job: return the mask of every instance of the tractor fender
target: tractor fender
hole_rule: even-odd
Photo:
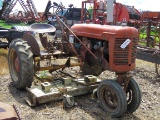
[[[18,31],[23,31],[24,33],[33,34],[31,35],[35,36],[34,30],[33,32],[30,27],[31,26],[12,26],[11,29]]]
[[[24,34],[22,37],[23,40],[26,41],[27,41],[28,45],[31,46],[31,50],[33,54],[34,55],[38,55],[39,57],[40,53],[40,48],[38,43],[35,37],[31,34]]]
[[[13,26],[10,28],[18,31],[29,31],[30,30],[30,26]]]

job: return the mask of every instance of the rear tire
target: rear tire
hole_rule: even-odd
[[[16,88],[21,89],[25,89],[27,87],[31,87],[33,81],[34,71],[33,56],[33,52],[32,54],[30,46],[26,43],[28,42],[21,40],[23,39],[14,39],[10,44],[9,48],[8,59],[9,70],[11,78]]]
[[[125,113],[127,108],[127,104],[126,95],[123,90],[121,86],[114,80],[105,80],[101,82],[98,87],[97,93],[99,102],[102,107],[107,113],[113,117],[119,117]]]

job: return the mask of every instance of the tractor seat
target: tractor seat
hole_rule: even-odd
[[[35,23],[31,25],[30,26],[31,30],[38,33],[46,33],[55,32],[56,30],[57,29],[53,26],[49,24],[43,23]]]

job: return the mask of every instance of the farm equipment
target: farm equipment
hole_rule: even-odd
[[[27,0],[26,2],[23,0],[4,0],[3,4],[2,9],[0,12],[1,18],[7,21],[8,22],[26,22],[26,23],[40,20],[40,18],[37,11],[35,6],[32,0]],[[22,7],[24,11],[18,11],[18,13],[14,14],[13,12],[11,16],[11,13],[14,7],[17,3],[18,1],[19,3]]]
[[[17,38],[23,38],[21,37],[25,34],[30,34],[34,35],[34,32],[30,30],[31,29],[27,26],[14,26],[10,29],[5,28],[1,27],[0,28],[0,38],[4,38],[5,39],[1,39],[0,42],[0,48],[5,48],[3,49],[9,48],[9,45],[12,41],[13,40]]]
[[[89,20],[90,20],[90,22],[97,24],[109,24],[120,25],[124,25],[124,24],[129,26],[133,26],[137,28],[140,23],[141,17],[140,12],[133,6],[124,5],[120,3],[115,2],[115,0],[107,1],[106,3],[106,0],[85,0],[87,1],[82,1],[81,18],[81,22],[84,23]],[[83,10],[86,9],[87,5],[89,5],[90,6],[89,13],[85,13],[87,12]],[[89,15],[90,17],[89,19],[84,16]]]
[[[159,39],[160,33],[160,27],[159,29],[160,21],[160,12],[154,12],[148,11],[144,11],[143,13],[142,11],[141,17],[141,21],[142,19],[141,24],[141,28],[145,27],[146,29],[146,39],[145,37],[146,41],[146,46],[149,47],[150,47],[150,44],[153,48],[156,44],[155,45],[156,41],[156,37],[158,37]],[[158,45],[159,47],[160,49],[160,45]]]
[[[72,106],[74,103],[72,95],[73,96],[79,95],[90,92],[97,88],[97,93],[98,99],[103,109],[110,114],[115,117],[121,116],[126,110],[131,113],[135,111],[139,107],[141,100],[141,92],[138,85],[129,72],[135,68],[137,37],[138,33],[137,29],[129,27],[111,26],[107,25],[89,24],[75,24],[69,29],[60,18],[56,16],[58,20],[63,32],[63,36],[61,41],[55,40],[51,40],[49,41],[45,35],[46,32],[54,32],[56,28],[48,24],[35,24],[31,25],[31,29],[39,34],[39,36],[41,43],[44,48],[42,51],[38,43],[39,43],[35,37],[29,34],[25,34],[21,39],[19,38],[15,40],[10,43],[8,59],[9,63],[9,67],[11,78],[18,89],[23,89],[27,88],[29,94],[27,100],[30,105],[35,105],[59,99],[63,99],[67,105],[65,106]],[[82,71],[86,76],[82,79],[77,78],[73,79],[65,78],[53,79],[49,82],[42,82],[39,86],[31,87],[33,80],[34,76],[38,71],[42,71],[47,70],[51,73],[56,70],[60,69],[64,69],[67,67],[72,67],[75,66],[80,66]],[[99,80],[96,76],[100,74],[106,70],[115,71],[117,77],[116,80]],[[42,64],[42,63],[46,61],[46,65]],[[62,63],[62,57],[65,62]]]
[[[140,59],[150,62],[154,63],[155,65],[155,73],[156,71],[158,78],[160,75],[159,66],[160,62],[159,59],[160,61],[159,51],[160,45],[159,41],[160,35],[159,22],[160,24],[160,12],[144,11],[143,11],[141,15],[140,38],[139,42],[140,44],[137,48],[137,58]]]
[[[76,23],[81,23],[81,12],[82,8],[75,8],[74,9],[73,4],[68,5],[69,8],[65,8],[62,3],[58,4],[54,2],[53,3],[52,5],[51,0],[49,0],[47,4],[44,12],[42,16],[42,19],[43,21],[47,19],[52,19],[54,20],[47,22],[50,24],[54,26],[54,22],[56,18],[53,17],[55,16],[50,16],[50,18],[48,17],[48,13],[51,12],[55,11],[54,12],[54,13],[62,17],[62,16],[65,17],[65,18],[67,22],[67,24],[69,27]],[[84,9],[84,11],[88,12],[87,9]],[[52,10],[49,8],[53,8]]]
[[[142,60],[150,62],[155,64],[155,71],[157,75],[157,77],[160,77],[160,71],[159,67],[160,61],[160,51],[158,49],[147,47],[141,46],[137,46],[137,58]]]
[[[8,60],[9,66],[10,75],[13,82],[16,88],[21,89],[27,89],[28,93],[26,100],[31,106],[55,100],[63,99],[64,104],[66,107],[70,107],[74,105],[74,100],[73,96],[80,95],[92,92],[98,97],[99,102],[104,110],[112,116],[115,117],[119,117],[127,111],[131,113],[137,110],[141,102],[141,91],[138,85],[129,72],[130,71],[135,69],[136,49],[137,44],[138,40],[138,29],[131,27],[114,26],[95,24],[75,24],[70,28],[66,25],[64,19],[54,14],[57,21],[62,32],[62,39],[51,39],[47,36],[50,32],[54,33],[57,29],[53,26],[48,24],[40,23],[31,24],[30,29],[38,34],[37,38],[31,34],[25,34],[21,37],[22,38],[18,37],[11,42],[9,46]],[[37,76],[38,71],[47,71],[52,74],[54,72],[61,69],[62,71],[66,68],[74,67],[75,66],[79,66],[84,76],[83,78],[71,77],[65,77],[56,78],[53,76],[44,80]],[[106,70],[109,70],[115,72],[116,78],[115,80],[101,80],[96,77]],[[39,82],[34,82],[34,76],[42,81]]]

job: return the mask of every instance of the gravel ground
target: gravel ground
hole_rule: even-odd
[[[0,86],[1,84],[0,91],[0,101],[11,105],[15,105],[19,111],[20,115],[23,120],[51,120],[49,119],[56,120],[120,120],[129,120],[127,119],[136,120],[158,120],[160,117],[160,79],[156,77],[155,71],[154,64],[140,60],[135,61],[137,65],[136,70],[132,71],[134,77],[133,77],[138,83],[142,91],[142,101],[140,106],[137,110],[137,111],[132,114],[126,114],[120,118],[112,118],[108,115],[106,113],[100,106],[96,100],[94,99],[92,94],[81,96],[75,98],[76,104],[75,106],[71,108],[63,109],[62,102],[60,101],[52,102],[34,107],[29,107],[27,103],[25,102],[24,97],[26,97],[26,91],[20,91],[16,89],[11,81],[9,74],[3,75],[1,75]],[[99,77],[99,78],[106,79],[110,79],[115,78],[115,74],[111,72],[107,71],[104,71]],[[73,71],[69,70],[67,71],[71,72]]]

